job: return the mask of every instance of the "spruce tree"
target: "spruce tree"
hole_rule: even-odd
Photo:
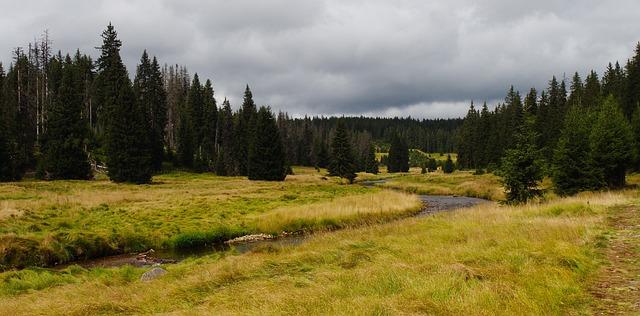
[[[568,107],[578,107],[582,106],[583,96],[583,90],[584,90],[582,81],[578,73],[576,72],[573,77],[572,82],[570,88],[570,95],[568,101]]]
[[[588,76],[586,77],[583,94],[582,104],[588,108],[593,109],[597,109],[600,104],[602,100],[602,94],[600,82],[598,76],[596,72],[592,70]]]
[[[205,109],[204,90],[200,82],[197,72],[194,77],[188,93],[186,110],[188,117],[188,127],[193,138],[191,141],[192,149],[189,150],[194,157],[190,159],[193,161],[192,167],[197,171],[200,172],[204,171],[206,163],[205,162],[203,146],[203,142],[205,131]]]
[[[211,81],[207,80],[203,88],[204,108],[204,120],[202,146],[202,155],[203,163],[208,170],[210,170],[214,167],[214,163],[216,159],[216,139],[217,111],[216,101],[214,97],[214,92]]]
[[[217,129],[219,152],[217,160],[216,174],[223,176],[233,176],[238,175],[235,161],[234,160],[233,151],[236,146],[235,142],[234,133],[233,115],[229,101],[225,99],[223,102],[221,110],[219,111]]]
[[[9,120],[10,118],[9,114],[5,106],[4,90],[5,78],[4,70],[0,62],[0,181],[11,181],[16,179],[15,163],[10,138]]]
[[[395,135],[392,139],[390,148],[389,150],[388,163],[387,165],[389,173],[402,172],[409,172],[409,156],[408,147],[406,143],[406,140],[398,135]]]
[[[378,174],[379,172],[378,162],[376,158],[376,152],[375,147],[371,144],[370,144],[366,159],[365,166],[365,172],[374,174]]]
[[[521,126],[516,134],[514,148],[507,150],[503,158],[500,173],[502,179],[502,183],[505,188],[507,196],[506,202],[512,204],[526,203],[529,200],[537,196],[541,195],[542,191],[539,188],[539,184],[543,177],[540,153],[536,145],[536,134],[533,127],[533,122],[532,118],[526,118],[525,123]]]
[[[334,137],[331,146],[332,149],[329,167],[329,171],[330,175],[347,179],[352,184],[356,177],[355,170],[355,164],[350,139],[343,121],[338,121]]]
[[[150,121],[149,138],[151,145],[153,164],[153,169],[158,172],[162,167],[162,163],[164,156],[164,128],[166,124],[167,116],[166,93],[164,88],[162,76],[159,65],[155,57],[151,61],[145,49],[142,56],[136,72],[136,76],[134,80],[133,87],[136,98],[137,105],[146,111]]]
[[[43,144],[43,155],[41,164],[47,179],[89,179],[92,175],[85,142],[89,134],[88,124],[82,116],[83,108],[83,98],[82,91],[77,91],[75,66],[68,54],[63,66],[63,74],[60,87],[51,107],[49,107]]]
[[[626,68],[626,85],[625,89],[626,95],[625,101],[622,108],[624,113],[627,118],[630,118],[632,114],[636,107],[640,105],[640,42],[638,42],[635,50],[635,54],[628,62]]]
[[[247,165],[248,150],[251,146],[251,142],[254,138],[254,135],[256,131],[255,122],[257,111],[256,106],[254,102],[252,92],[247,84],[244,94],[243,103],[238,113],[238,118],[236,132],[238,139],[236,150],[236,160],[238,164],[238,169],[239,175],[247,175],[248,170]]]
[[[603,103],[596,121],[592,128],[590,139],[592,156],[596,167],[600,173],[604,182],[610,188],[619,188],[625,185],[625,175],[627,170],[633,163],[635,156],[635,150],[633,146],[633,135],[630,127],[614,97],[610,95]]]
[[[194,141],[196,138],[194,135],[193,127],[191,122],[191,118],[187,109],[182,109],[180,112],[180,116],[178,128],[177,133],[177,154],[180,165],[186,168],[192,168],[194,165]]]
[[[250,146],[248,156],[248,179],[253,180],[282,181],[286,178],[287,171],[285,167],[285,157],[282,142],[276,122],[275,118],[270,109],[270,108],[262,106],[258,111],[255,121],[255,129],[261,132],[253,134],[254,138],[250,142]]]
[[[119,182],[146,183],[150,182],[153,168],[153,159],[151,149],[151,143],[149,139],[149,121],[148,112],[136,102],[132,86],[125,67],[120,56],[121,43],[113,26],[110,23],[102,35],[103,41],[101,48],[101,55],[98,61],[99,75],[98,86],[101,96],[101,103],[105,116],[103,120],[106,131],[106,147],[108,174],[112,181]]]
[[[600,187],[600,181],[590,153],[589,134],[593,121],[592,114],[577,106],[573,106],[566,115],[564,126],[553,156],[551,172],[555,192],[561,196],[572,195],[582,191],[591,190],[596,189]]]

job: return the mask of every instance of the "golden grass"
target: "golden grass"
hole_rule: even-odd
[[[294,205],[277,208],[270,212],[257,218],[257,226],[259,231],[276,233],[283,229],[287,231],[296,231],[308,228],[338,225],[367,222],[373,219],[378,219],[402,216],[420,211],[422,204],[417,196],[400,192],[388,191],[382,191],[374,194],[341,197],[329,201],[300,206]]]
[[[420,194],[447,195],[458,195],[476,197],[496,201],[504,199],[504,191],[500,184],[498,177],[492,174],[474,175],[469,171],[456,171],[451,174],[446,174],[439,172],[420,174],[411,169],[412,173],[410,176],[399,177],[391,179],[386,183],[382,184],[383,187],[394,188],[409,192]]]
[[[76,268],[62,272],[36,271],[35,275],[24,273],[0,274],[4,286],[19,290],[0,296],[0,315],[56,315],[169,313],[177,315],[208,314],[254,314],[258,315],[285,314],[397,315],[408,314],[453,315],[568,315],[589,314],[591,298],[586,290],[593,273],[600,264],[596,249],[606,227],[603,220],[620,204],[637,203],[637,192],[585,193],[576,197],[517,207],[488,205],[426,217],[405,219],[388,224],[369,226],[316,235],[300,246],[283,248],[270,247],[245,255],[216,255],[164,266],[170,273],[150,283],[137,281],[137,277],[145,270],[128,268],[85,271]],[[59,282],[52,277],[69,278]]]

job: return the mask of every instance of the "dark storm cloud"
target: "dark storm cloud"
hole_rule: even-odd
[[[501,99],[511,83],[524,93],[531,85],[542,89],[552,75],[569,77],[576,70],[583,74],[592,68],[601,73],[607,62],[627,59],[639,38],[640,24],[637,18],[640,2],[628,0],[618,1],[519,1],[497,0],[478,1],[362,0],[343,1],[335,0],[313,1],[290,0],[180,1],[25,1],[3,4],[0,43],[2,60],[8,62],[10,50],[36,37],[45,29],[49,29],[56,48],[66,51],[78,48],[97,57],[96,47],[100,44],[99,34],[110,20],[114,23],[124,44],[122,55],[131,73],[144,48],[164,62],[184,64],[193,72],[212,79],[219,99],[227,95],[237,107],[245,84],[250,83],[257,101],[294,114],[335,114],[408,115],[420,117],[446,117],[463,115],[470,100],[494,102]]]

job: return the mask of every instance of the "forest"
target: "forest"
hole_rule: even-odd
[[[374,152],[388,151],[390,141],[395,137],[402,137],[410,148],[417,148],[427,152],[453,152],[455,147],[455,133],[462,123],[462,119],[435,119],[344,117],[292,117],[283,112],[276,114],[268,107],[257,107],[249,86],[245,87],[243,103],[235,111],[227,99],[216,98],[212,81],[200,79],[196,72],[192,77],[185,66],[163,64],[144,50],[132,80],[120,56],[121,42],[114,27],[110,24],[103,33],[99,57],[95,61],[88,55],[77,50],[74,54],[53,53],[52,43],[46,31],[39,40],[23,48],[15,49],[6,73],[0,63],[0,179],[7,181],[19,179],[28,173],[42,179],[91,179],[96,170],[108,169],[110,178],[117,182],[147,183],[153,174],[175,168],[200,172],[212,172],[224,176],[249,176],[256,179],[281,180],[291,171],[291,165],[326,167],[330,166],[331,144],[340,121],[346,128],[350,168],[354,171],[372,170]]]
[[[578,71],[574,74],[567,87],[564,77],[559,80],[554,76],[549,82],[548,87],[539,93],[535,88],[531,88],[524,98],[511,86],[504,101],[491,110],[486,103],[478,110],[472,102],[458,135],[457,151],[459,167],[493,171],[503,176],[509,200],[523,202],[542,193],[538,188],[544,177],[550,177],[554,185],[554,191],[561,195],[572,195],[579,192],[607,188],[620,188],[624,186],[626,172],[639,170],[638,152],[640,148],[640,42],[633,55],[622,68],[619,62],[609,63],[601,80],[595,71],[591,70],[583,81]]]

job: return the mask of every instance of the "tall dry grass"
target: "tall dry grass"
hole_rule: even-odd
[[[152,282],[141,282],[136,279],[145,270],[126,268],[107,270],[48,272],[2,274],[3,285],[0,296],[0,315],[63,314],[132,314],[165,313],[177,315],[204,314],[294,314],[391,315],[414,314],[445,315],[577,315],[590,314],[589,304],[592,299],[587,290],[592,274],[600,264],[598,252],[607,230],[604,221],[621,204],[637,203],[637,191],[582,194],[576,197],[517,207],[488,205],[421,218],[411,218],[382,225],[369,226],[316,235],[304,244],[292,248],[266,247],[256,252],[242,255],[217,255],[165,266],[170,273]]]

